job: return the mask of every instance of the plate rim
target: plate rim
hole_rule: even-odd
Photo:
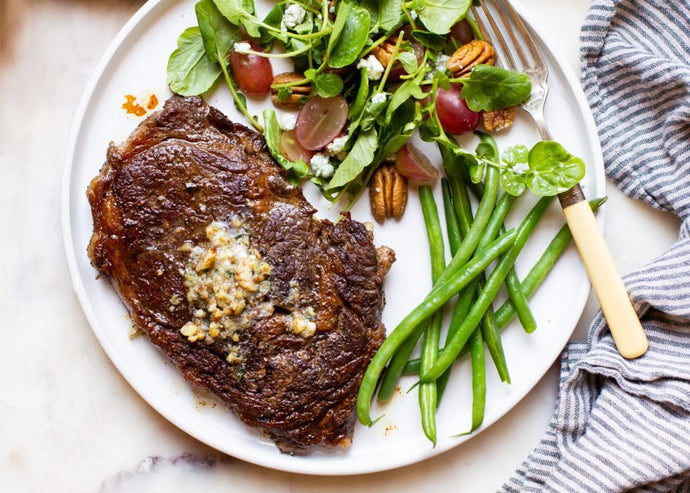
[[[386,463],[382,468],[372,463],[367,467],[348,467],[347,463],[340,462],[333,466],[323,462],[323,467],[314,470],[314,463],[308,460],[275,460],[246,449],[229,452],[227,447],[208,436],[201,438],[193,431],[170,415],[162,405],[147,398],[146,383],[135,373],[129,370],[124,357],[108,349],[103,339],[101,324],[89,297],[79,270],[73,232],[71,212],[73,165],[83,124],[89,105],[104,74],[123,43],[137,26],[157,9],[176,2],[189,0],[147,0],[127,21],[110,43],[92,72],[75,112],[67,143],[61,183],[61,215],[63,244],[73,289],[90,326],[102,349],[123,378],[144,401],[174,426],[182,430],[191,437],[219,451],[254,464],[281,471],[322,476],[342,476],[360,474],[369,474],[399,468],[423,461],[455,448],[466,441],[440,449],[430,449],[395,463]],[[518,1],[512,0],[514,7],[532,31],[546,48],[567,82],[569,92],[574,94],[589,137],[589,147],[594,157],[591,169],[596,170],[593,182],[595,191],[605,193],[605,176],[600,141],[592,113],[581,86],[570,66],[559,52],[551,48],[553,44],[542,28]],[[525,398],[544,377],[569,340],[582,314],[591,289],[591,285],[583,289],[573,304],[578,309],[574,311],[572,326],[562,331],[568,335],[554,358],[545,363],[545,370],[540,372],[540,377],[530,385],[504,410],[471,437],[477,435],[497,422]],[[597,214],[597,220],[603,231],[605,221],[606,205]]]

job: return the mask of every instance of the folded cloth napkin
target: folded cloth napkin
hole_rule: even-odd
[[[636,360],[626,360],[618,355],[601,312],[592,322],[587,343],[569,343],[563,354],[556,411],[540,444],[502,488],[501,492],[561,491],[578,492],[661,491],[690,491],[690,0],[593,0],[581,34],[582,81],[597,124],[608,175],[625,194],[677,215],[683,220],[678,242],[658,259],[624,279],[651,344],[647,353]]]

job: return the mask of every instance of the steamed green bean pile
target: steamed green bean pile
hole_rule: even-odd
[[[370,417],[370,405],[376,393],[378,401],[385,402],[391,398],[402,375],[416,375],[422,430],[435,447],[437,440],[436,415],[455,361],[469,353],[471,364],[472,403],[471,408],[471,424],[468,430],[457,430],[457,435],[470,434],[482,425],[486,403],[486,352],[490,358],[502,382],[510,384],[510,376],[501,339],[501,332],[516,315],[525,332],[532,333],[538,326],[527,301],[532,296],[573,238],[566,224],[557,233],[525,277],[520,281],[514,268],[517,258],[555,196],[541,196],[515,228],[505,231],[504,220],[520,197],[501,191],[500,171],[488,166],[481,182],[474,183],[467,172],[462,172],[452,156],[442,153],[447,176],[441,179],[445,228],[442,227],[431,186],[419,185],[419,195],[430,251],[432,288],[423,300],[390,333],[370,363],[360,387],[357,403],[357,414],[361,423],[370,426],[376,422]],[[498,156],[497,144],[490,136],[482,134],[479,139]],[[503,286],[509,298],[495,310],[494,303],[500,290]],[[448,326],[443,331],[444,309],[452,313]],[[444,230],[452,257],[446,264]],[[605,202],[605,198],[589,202],[594,211]],[[473,211],[469,193],[476,195],[478,203]],[[411,357],[417,348],[421,356]]]

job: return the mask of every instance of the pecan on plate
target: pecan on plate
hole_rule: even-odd
[[[490,43],[480,40],[472,40],[455,51],[446,64],[447,67],[454,77],[462,77],[467,76],[476,65],[483,64],[494,65],[496,58],[496,54],[494,49]]]
[[[372,214],[377,222],[382,223],[387,217],[392,217],[397,219],[401,217],[405,209],[407,201],[407,179],[397,172],[393,164],[382,164],[374,173],[371,179],[370,186],[370,205]]]
[[[482,122],[485,129],[490,132],[493,131],[500,131],[510,127],[514,121],[517,107],[513,106],[502,109],[482,112]]]
[[[284,107],[299,107],[311,93],[311,86],[309,83],[298,85],[293,85],[289,87],[286,95],[281,97],[280,89],[272,86],[286,84],[304,81],[305,77],[301,74],[293,72],[285,72],[277,75],[273,78],[271,90],[271,98],[274,105]]]

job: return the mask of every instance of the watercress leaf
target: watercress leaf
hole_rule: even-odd
[[[523,145],[515,145],[506,148],[501,155],[501,160],[507,165],[512,167],[519,163],[528,163],[528,158],[529,150],[527,146]]]
[[[481,159],[494,160],[495,158],[495,149],[490,143],[486,142],[480,142],[477,146],[475,152],[476,156]]]
[[[219,10],[232,24],[237,25],[242,24],[247,32],[248,35],[254,38],[259,38],[261,35],[259,24],[254,16],[255,9],[253,0],[213,0]]]
[[[233,46],[239,39],[239,29],[228,21],[220,12],[212,0],[200,0],[195,6],[195,11],[205,50],[207,56],[212,63],[220,60],[224,63]]]
[[[329,36],[327,50],[330,53],[337,42],[343,31],[347,22],[348,17],[352,8],[352,4],[346,1],[341,1],[338,6],[338,9],[336,13],[336,17],[333,23],[332,30]]]
[[[446,34],[450,31],[451,27],[466,15],[471,5],[471,0],[425,0],[421,9],[417,10],[419,18],[427,29],[432,33],[441,35]]]
[[[515,173],[510,170],[501,170],[500,177],[500,182],[502,187],[505,191],[507,193],[514,196],[520,196],[524,191],[526,187],[524,177]]]
[[[442,51],[445,46],[446,42],[446,36],[444,36],[421,30],[412,30],[412,37],[425,47],[429,49],[433,53],[438,53]]]
[[[255,12],[253,0],[213,0],[219,10],[229,21],[235,25],[239,25],[243,17],[252,16]]]
[[[448,76],[444,71],[436,70],[433,75],[433,79],[437,80],[439,87],[445,90],[450,90],[450,80]]]
[[[315,93],[324,98],[333,97],[339,95],[343,88],[343,81],[337,74],[331,73],[317,73],[315,69],[310,69],[304,72],[305,77],[312,81],[312,88],[314,89]]]
[[[385,125],[390,123],[394,113],[400,106],[411,98],[422,99],[426,97],[426,93],[421,89],[419,82],[415,79],[408,79],[395,90],[391,97],[391,99],[387,109],[385,120]]]
[[[331,189],[344,186],[357,177],[366,167],[372,163],[374,158],[377,147],[377,134],[376,129],[372,128],[367,131],[360,132],[349,153],[346,158],[342,161],[328,185],[327,189]]]
[[[351,5],[347,10],[347,14],[343,27],[331,49],[328,65],[333,68],[341,68],[349,65],[355,62],[367,42],[371,19],[369,14],[366,9],[356,5]],[[341,12],[344,12],[341,6],[338,11],[338,16],[335,23],[338,23],[338,17],[342,16]]]
[[[361,5],[368,11],[371,16],[373,27],[372,31],[382,30],[388,32],[398,27],[402,22],[403,13],[400,0],[362,0]]]
[[[309,174],[309,169],[307,164],[303,160],[291,161],[284,157],[279,150],[280,134],[280,129],[277,117],[274,111],[270,109],[263,110],[264,130],[264,135],[269,152],[273,157],[284,169],[288,170],[288,178],[290,182],[294,184]]]
[[[410,51],[402,51],[398,54],[397,58],[400,62],[404,70],[409,74],[411,74],[416,71],[418,67],[417,62],[417,58],[415,53]]]
[[[485,170],[485,166],[484,162],[480,161],[473,161],[475,162],[470,162],[468,167],[469,171],[470,178],[474,184],[479,183],[483,180]]]
[[[410,138],[422,121],[423,116],[420,109],[420,105],[416,104],[411,100],[407,100],[395,113],[392,124],[382,129],[382,134],[385,130],[385,137],[380,138],[380,147],[383,146],[383,150],[381,156],[385,158],[392,155],[400,149]]]
[[[467,78],[460,79],[463,86],[461,94],[470,109],[476,112],[502,109],[520,104],[529,97],[531,90],[531,84],[526,74],[511,71],[498,67],[482,64],[475,67]]]
[[[172,91],[183,96],[199,95],[209,90],[221,74],[221,69],[219,65],[210,61],[206,54],[199,26],[187,28],[177,40],[177,49],[173,51],[169,58],[167,66],[167,81]]]
[[[365,105],[362,118],[360,122],[360,128],[365,131],[370,129],[376,121],[379,116],[382,115],[389,103],[390,99],[386,93],[378,93],[376,96],[371,98]]]
[[[266,45],[274,39],[278,39],[284,43],[288,42],[288,33],[280,29],[286,6],[284,2],[280,2],[273,7],[268,13],[263,20],[263,23],[277,29],[275,30],[270,30],[263,27],[261,29],[261,35],[260,40],[262,45]]]
[[[276,95],[277,102],[282,102],[286,100],[292,93],[291,89],[287,87],[282,87],[278,89],[277,96]]]
[[[579,182],[585,176],[585,164],[581,159],[572,155],[560,144],[550,141],[543,141],[537,143],[530,151],[528,157],[529,170],[525,175],[525,182],[535,195],[549,196],[564,192]]]

